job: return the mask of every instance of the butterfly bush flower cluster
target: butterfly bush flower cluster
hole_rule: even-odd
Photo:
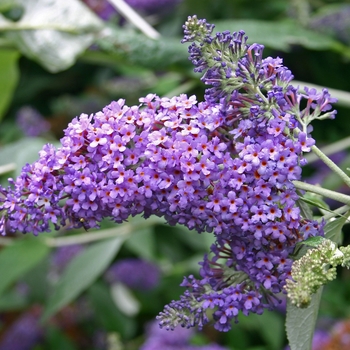
[[[173,350],[227,350],[227,348],[214,343],[206,345],[191,345],[191,339],[195,334],[193,329],[189,329],[179,328],[175,329],[174,332],[168,332],[164,329],[160,329],[157,323],[153,322],[154,323],[149,324],[146,331],[146,338],[145,342],[141,345],[140,350],[156,350],[160,349]]]
[[[24,106],[17,111],[16,118],[16,122],[18,126],[25,135],[29,137],[36,137],[42,135],[46,133],[50,130],[50,125],[48,121],[44,119],[44,118],[37,110],[30,106]]]
[[[292,278],[286,281],[285,289],[286,289],[288,297],[292,303],[298,307],[305,307],[309,305],[311,300],[311,295],[317,291],[320,287],[330,281],[335,279],[337,274],[336,270],[338,265],[349,268],[350,266],[350,246],[342,247],[338,249],[335,243],[328,239],[323,239],[321,243],[314,249],[308,250],[304,256],[303,256],[293,264],[291,272]]]
[[[116,262],[109,267],[105,274],[105,280],[111,284],[120,282],[132,289],[143,291],[149,291],[157,287],[160,279],[160,270],[157,265],[151,262],[142,259],[132,258],[125,258],[127,259],[122,259]]]
[[[30,310],[23,314],[14,321],[8,329],[4,332],[0,341],[0,350],[28,350],[32,349],[42,340],[44,333],[44,329],[40,323],[41,309],[35,306],[30,309]]]
[[[330,110],[333,100],[325,89],[322,93],[306,88],[301,92],[290,84],[292,75],[279,58],[262,58],[263,46],[256,44],[248,45],[243,31],[232,34],[226,32],[211,36],[213,26],[193,16],[185,24],[185,41],[192,41],[189,52],[196,71],[203,72],[203,82],[211,86],[206,92],[205,100],[199,103],[195,96],[182,95],[171,98],[161,98],[151,93],[140,100],[140,105],[128,107],[121,98],[93,115],[82,114],[70,123],[58,149],[49,144],[44,147],[37,162],[25,166],[17,179],[11,179],[9,188],[0,187],[0,230],[2,234],[16,231],[38,233],[63,226],[91,228],[98,227],[102,219],[109,218],[117,223],[123,222],[130,216],[141,214],[146,218],[152,215],[163,217],[171,225],[182,224],[199,232],[212,232],[217,240],[202,263],[199,280],[190,275],[182,285],[188,288],[179,301],[172,301],[158,317],[161,326],[171,330],[178,325],[186,327],[202,326],[208,322],[210,312],[218,331],[228,331],[238,314],[260,313],[276,305],[277,299],[291,273],[292,260],[290,256],[297,243],[315,235],[323,235],[323,225],[302,217],[297,202],[299,197],[293,181],[301,179],[301,166],[305,164],[302,152],[308,152],[315,142],[309,134],[309,124],[313,119],[332,118],[336,113]]]

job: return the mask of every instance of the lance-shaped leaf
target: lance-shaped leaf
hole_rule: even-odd
[[[17,64],[18,59],[20,55],[18,51],[12,50],[1,50],[0,53],[0,120],[5,112],[12,99],[13,93],[16,87],[19,75]]]
[[[318,311],[322,293],[323,288],[321,287],[312,297],[310,305],[306,308],[299,308],[291,304],[291,303],[288,299],[287,306],[286,327],[287,335],[289,343],[291,350],[311,350],[312,343],[315,326],[318,314]]]
[[[61,1],[63,0],[16,0],[15,3],[23,8],[23,15],[18,22],[13,22],[5,20],[2,16],[0,30],[6,30],[6,37],[26,56],[38,62],[51,72],[57,72],[68,68],[74,63],[78,55],[82,53],[94,40],[94,34],[103,27],[103,22],[81,2],[77,0]]]
[[[93,245],[88,248],[82,253],[76,256],[70,263],[55,287],[54,291],[49,298],[46,309],[43,316],[43,320],[46,320],[72,301],[94,282],[107,267],[111,262],[117,253],[126,237],[119,237],[100,242]]]
[[[13,244],[1,250],[0,255],[0,295],[4,292],[9,285],[16,281],[46,257],[50,250],[48,246],[43,243],[39,238],[25,238],[17,241]]]

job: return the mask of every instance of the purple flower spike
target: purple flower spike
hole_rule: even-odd
[[[34,346],[38,344],[43,335],[43,329],[40,324],[40,317],[41,311],[37,308],[32,308],[31,310],[25,313],[16,320],[5,332],[0,342],[0,350],[29,350],[34,348]]]
[[[263,46],[256,44],[247,46],[247,38],[243,31],[231,34],[227,32],[211,36],[213,26],[192,16],[185,24],[185,41],[192,41],[189,51],[196,70],[205,72],[201,80],[213,87],[207,90],[205,102],[198,102],[195,96],[180,95],[169,99],[150,94],[140,100],[140,106],[127,106],[122,99],[112,102],[101,111],[89,116],[83,113],[68,125],[59,150],[48,144],[41,150],[38,162],[25,166],[17,179],[11,179],[9,188],[0,187],[0,233],[19,231],[37,234],[61,226],[90,228],[99,226],[102,219],[107,218],[119,223],[141,213],[146,218],[152,215],[163,217],[171,225],[182,224],[199,232],[213,232],[216,240],[201,265],[200,278],[188,277],[182,284],[187,289],[178,301],[171,302],[158,317],[161,326],[173,330],[178,324],[184,327],[203,326],[209,322],[206,310],[211,308],[215,328],[221,331],[228,331],[238,314],[262,313],[266,309],[274,308],[278,303],[278,296],[291,276],[292,254],[297,243],[316,235],[323,235],[323,224],[303,217],[296,202],[299,197],[292,181],[301,179],[301,165],[306,164],[302,153],[309,151],[314,141],[308,133],[309,120],[334,116],[328,105],[333,102],[326,90],[319,94],[308,89],[302,92],[290,85],[292,75],[279,58],[262,58]],[[301,99],[307,99],[306,107],[301,111]]]
[[[106,280],[110,283],[121,282],[128,286],[129,288],[134,289],[141,291],[146,291],[154,289],[158,284],[160,277],[160,271],[158,267],[154,264],[143,260],[138,259],[128,258],[119,261],[110,266],[105,275]]]
[[[35,137],[44,134],[50,130],[50,125],[37,110],[29,106],[26,106],[19,109],[16,116],[16,120],[18,125],[25,135],[31,137]]]

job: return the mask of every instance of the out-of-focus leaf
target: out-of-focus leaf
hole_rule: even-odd
[[[12,50],[0,50],[0,120],[1,120],[7,108],[11,101],[14,90],[17,85],[19,74],[17,64],[18,59],[20,55],[18,51]]]
[[[12,245],[3,248],[0,252],[0,295],[12,283],[16,281],[28,271],[38,264],[50,251],[49,247],[42,242],[39,238],[30,238],[26,239],[22,239]]]
[[[116,332],[120,333],[123,338],[130,336],[134,331],[135,324],[131,318],[124,315],[117,309],[109,291],[106,286],[101,283],[97,283],[88,288],[87,295],[93,307],[97,321],[101,324],[104,329],[109,332]]]
[[[132,30],[120,29],[116,27],[110,27],[104,31],[104,36],[96,42],[100,47],[103,50],[111,54],[113,56],[110,56],[114,61],[121,60],[133,65],[138,65],[152,69],[169,67],[171,64],[179,62],[188,62],[187,45],[183,45],[180,43],[181,39],[160,37],[158,40],[154,40]],[[89,59],[93,59],[95,54],[94,52],[89,52],[85,54],[84,58]]]
[[[94,40],[94,34],[103,27],[102,21],[80,1],[76,0],[63,1],[61,0],[16,0],[16,3],[24,8],[24,13],[20,20],[16,22],[6,21],[6,27],[3,20],[0,22],[7,30],[5,34],[24,55],[38,62],[51,72],[57,72],[66,69],[72,65],[76,59]]]
[[[97,243],[84,250],[81,254],[75,256],[69,264],[54,289],[53,293],[49,298],[46,308],[43,315],[43,320],[46,320],[77,297],[82,292],[94,282],[107,267],[113,259],[119,250],[125,238],[123,237],[118,237]]]
[[[185,243],[189,246],[198,251],[207,251],[208,249],[207,239],[205,238],[209,238],[207,236],[213,237],[213,235],[211,235],[206,232],[200,234],[193,230],[189,230],[186,226],[177,225],[176,228],[176,233],[175,233],[179,240],[180,240]],[[214,241],[211,242],[214,243]],[[209,246],[210,247],[211,243]]]
[[[273,49],[280,50],[288,52],[291,48],[292,45],[300,45],[306,48],[316,50],[324,50],[331,49],[338,44],[331,37],[324,34],[320,34],[308,29],[303,28],[295,21],[286,20],[273,22],[272,21],[252,20],[223,20],[215,21],[215,25],[214,32],[221,32],[227,30],[232,32],[242,30],[249,36],[248,42],[251,44],[256,43],[262,44]]]
[[[77,349],[71,340],[59,329],[51,326],[47,329],[45,338],[47,347],[51,350],[77,350]]]
[[[26,298],[22,295],[18,293],[13,290],[11,290],[8,292],[3,294],[0,298],[0,312],[18,310],[22,309],[27,306],[27,302]]]
[[[138,300],[134,296],[130,290],[130,289],[121,283],[113,283],[111,286],[111,295],[114,302],[118,309],[122,312],[127,316],[132,317],[136,315],[140,312],[140,308],[141,306]]]
[[[288,299],[287,305],[286,326],[287,335],[289,342],[291,350],[310,350],[312,342],[320,302],[323,288],[320,288],[312,297],[310,305],[306,308],[298,308],[290,303]]]
[[[45,143],[47,143],[47,140],[40,138],[23,138],[23,139],[5,146],[0,149],[0,165],[4,165],[10,162],[16,164],[15,176],[18,176],[20,172],[22,167],[27,163],[31,163],[35,161],[40,157],[38,153],[42,148]]]
[[[26,290],[25,294],[27,295],[28,300],[33,303],[37,302],[38,303],[42,303],[46,300],[49,283],[48,279],[48,275],[50,272],[52,256],[48,255],[38,264],[24,275],[21,278],[20,282]]]
[[[12,8],[13,6],[13,0],[1,0],[0,3],[0,12],[3,12],[8,10]]]
[[[139,229],[135,230],[125,243],[125,246],[134,253],[136,253],[138,256],[148,260],[153,260],[155,255],[155,238],[152,227],[147,226],[142,229],[142,225]]]

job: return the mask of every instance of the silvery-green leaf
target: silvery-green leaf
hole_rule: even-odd
[[[24,11],[23,15],[19,21],[15,22],[6,21],[7,25],[1,25],[0,30],[6,29],[5,34],[22,53],[28,57],[38,62],[51,72],[57,72],[69,68],[75,61],[78,55],[82,53],[94,40],[94,34],[103,27],[103,22],[81,2],[77,0],[61,1],[63,0],[16,0],[16,4],[22,6]]]
[[[287,306],[286,326],[287,336],[289,341],[289,345],[292,350],[311,350],[312,341],[320,302],[323,288],[321,287],[316,293],[312,295],[312,299],[310,305],[306,308],[299,308],[291,304],[288,299]]]

